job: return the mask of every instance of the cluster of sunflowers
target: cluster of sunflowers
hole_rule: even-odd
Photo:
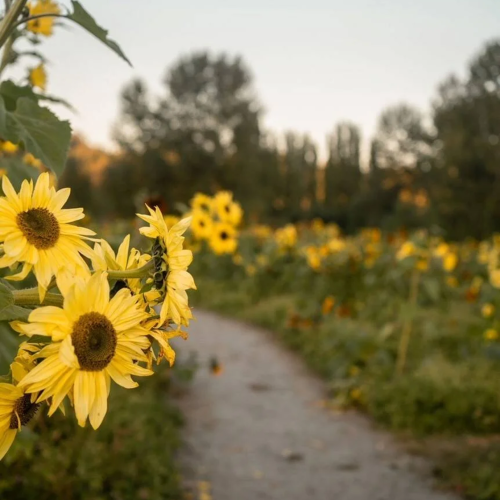
[[[206,241],[211,251],[217,255],[232,254],[236,252],[238,245],[238,227],[242,224],[243,212],[241,206],[233,200],[233,194],[227,191],[220,191],[213,197],[200,193],[196,194],[191,201],[191,209],[190,214],[192,218],[191,229],[192,235],[195,241],[199,242]]]
[[[192,260],[192,252],[183,247],[185,231],[191,226],[191,218],[184,218],[168,228],[161,211],[147,207],[150,214],[138,216],[149,225],[140,228],[139,232],[151,241],[151,249],[146,254],[130,247],[130,236],[126,236],[116,253],[106,241],[100,239],[88,228],[78,226],[73,223],[85,217],[82,208],[64,209],[70,193],[69,189],[56,190],[50,183],[49,173],[42,173],[36,182],[24,180],[18,193],[5,175],[1,180],[4,196],[0,197],[0,267],[9,273],[0,283],[0,319],[9,321],[11,328],[25,339],[11,365],[10,373],[0,385],[0,458],[5,455],[23,425],[27,424],[39,409],[47,407],[49,416],[59,409],[64,413],[67,401],[74,409],[79,425],[84,426],[88,418],[94,430],[100,426],[106,414],[111,381],[125,388],[134,388],[139,384],[131,377],[153,375],[152,365],[165,359],[172,365],[175,354],[169,342],[173,337],[187,337],[182,328],[188,326],[192,313],[188,303],[187,289],[195,289],[194,279],[187,270]],[[32,273],[36,279],[37,287],[15,290],[8,282],[25,280]]]
[[[415,278],[423,300],[441,306],[448,300],[464,300],[470,304],[477,304],[479,313],[486,320],[483,336],[488,342],[500,340],[500,322],[495,313],[500,307],[496,297],[500,288],[500,236],[496,235],[487,241],[475,242],[471,240],[461,243],[451,243],[420,230],[410,235],[403,231],[384,235],[379,228],[367,228],[352,236],[344,236],[337,225],[317,220],[307,223],[289,224],[276,229],[263,225],[250,226],[242,232],[238,250],[231,261],[260,286],[271,287],[270,279],[286,283],[293,289],[298,287],[299,277],[307,276],[304,266],[318,278],[321,286],[314,285],[313,278],[302,286],[308,291],[303,302],[308,303],[306,316],[292,313],[292,318],[313,319],[313,325],[332,312],[341,317],[354,315],[364,308],[366,302],[374,302],[365,295],[386,286],[394,286],[405,290]],[[386,285],[391,276],[395,276],[393,285]],[[329,288],[324,288],[324,283],[329,283]],[[311,322],[303,321],[304,325]],[[408,290],[405,295],[408,300]]]

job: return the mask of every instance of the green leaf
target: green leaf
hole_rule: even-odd
[[[131,62],[125,55],[119,46],[116,42],[108,38],[108,31],[99,26],[92,17],[83,7],[78,1],[72,0],[73,9],[73,13],[67,16],[66,17],[82,27],[92,34],[106,45],[131,66],[132,66]]]
[[[41,107],[37,102],[26,96],[17,99],[15,111],[7,109],[4,99],[0,95],[0,137],[16,144],[22,144],[25,150],[32,154],[58,175],[63,171],[70,144],[71,134],[71,128],[68,122],[59,120],[56,115],[46,108]]]
[[[20,320],[27,321],[29,316],[32,311],[29,309],[14,305],[11,305],[1,310],[0,311],[0,321],[9,321]]]
[[[0,94],[4,100],[6,109],[9,111],[15,111],[17,104],[17,100],[22,97],[26,97],[36,102],[45,101],[61,104],[74,111],[74,109],[72,105],[63,99],[52,96],[34,92],[32,87],[28,85],[20,86],[9,80],[0,83]]]
[[[5,309],[9,307],[10,306],[14,305],[14,297],[11,290],[7,285],[2,282],[0,282],[0,313]]]
[[[6,80],[0,84],[0,94],[3,98],[5,105],[6,110],[11,111],[15,111],[17,104],[17,100],[22,97],[27,97],[31,99],[36,101],[38,100],[37,96],[31,87],[27,85],[25,86],[19,86],[10,80]]]
[[[5,172],[11,182],[16,190],[19,191],[23,180],[27,179],[35,181],[41,172],[37,169],[24,163],[21,157],[16,155],[1,157],[0,160],[0,169]]]
[[[0,324],[0,374],[6,374],[9,372],[10,366],[16,355],[19,346],[21,342],[20,336],[9,326],[8,322],[2,321]]]

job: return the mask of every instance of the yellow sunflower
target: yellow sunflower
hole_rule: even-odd
[[[28,22],[27,27],[28,30],[33,33],[50,37],[53,33],[54,17],[45,17],[32,20]],[[29,12],[30,16],[34,16],[46,14],[60,14],[60,9],[59,5],[51,0],[39,0],[35,3],[28,3]]]
[[[154,210],[146,205],[150,215],[137,214],[140,218],[149,223],[149,227],[140,228],[140,232],[147,237],[157,240],[153,249],[153,258],[155,258],[155,288],[163,302],[160,313],[160,325],[164,325],[169,319],[178,325],[187,325],[192,317],[192,312],[188,305],[188,298],[186,290],[196,288],[193,278],[186,270],[192,261],[193,256],[191,251],[183,248],[184,239],[183,234],[190,227],[191,217],[183,219],[169,229],[158,207]],[[160,255],[154,256],[156,246]]]
[[[53,414],[65,397],[71,395],[79,425],[84,426],[88,417],[94,430],[99,427],[107,411],[107,401],[111,380],[126,388],[133,388],[138,385],[130,375],[147,376],[154,372],[140,366],[137,362],[147,362],[144,352],[150,348],[149,331],[140,324],[149,316],[138,304],[140,297],[132,295],[129,289],[121,289],[111,300],[107,274],[99,271],[88,280],[76,279],[74,285],[64,293],[64,308],[49,306],[34,310],[29,317],[29,323],[17,323],[15,329],[29,336],[38,335],[51,337],[53,342],[39,352],[38,357],[45,358],[22,379],[19,385],[27,393],[40,393],[35,402],[39,403],[51,398],[49,415]]]
[[[213,210],[220,220],[228,223],[236,227],[241,223],[243,212],[240,205],[232,200],[232,193],[226,191],[221,191],[216,194],[213,201]]]
[[[235,252],[238,245],[236,229],[231,224],[223,222],[214,223],[213,231],[209,241],[209,245],[213,252],[218,255],[225,254],[231,254]]]
[[[23,267],[18,274],[6,278],[12,280],[23,280],[33,268],[39,287],[40,299],[43,300],[51,279],[63,269],[76,275],[81,270],[88,271],[88,265],[80,254],[90,257],[94,254],[90,247],[83,240],[95,235],[93,231],[69,223],[84,218],[83,208],[62,209],[70,194],[69,188],[57,191],[49,185],[49,173],[41,173],[34,187],[32,181],[24,180],[18,195],[6,175],[2,177],[2,186],[5,197],[0,197],[0,241],[3,245],[4,254],[0,259],[0,268],[12,267],[23,262]]]
[[[12,384],[4,383],[0,383],[0,460],[3,458],[10,448],[17,434],[21,429],[22,426],[27,424],[34,416],[39,406],[34,400],[35,399],[32,395],[28,394],[20,387]]]
[[[192,214],[192,218],[191,229],[193,234],[196,239],[208,239],[212,232],[213,223],[212,219],[208,213],[202,210],[193,210]]]
[[[130,249],[130,235],[127,235],[119,247],[116,255],[112,248],[107,241],[103,240],[99,243],[96,243],[94,247],[94,255],[92,258],[92,262],[94,270],[99,270],[103,271],[112,270],[119,270],[136,269],[143,266],[151,257],[147,254],[142,254],[134,248]],[[126,287],[136,294],[140,293],[142,286],[140,278],[129,279],[117,281],[113,287],[112,294],[122,288]]]
[[[196,193],[191,202],[191,206],[193,211],[200,210],[209,213],[212,211],[213,199],[209,196],[202,193]]]
[[[47,74],[43,63],[32,69],[29,74],[29,79],[30,83],[33,87],[37,87],[44,91],[46,90],[47,78]]]

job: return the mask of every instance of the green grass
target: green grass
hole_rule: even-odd
[[[13,447],[0,466],[0,498],[12,500],[138,500],[177,500],[182,498],[179,477],[174,458],[174,454],[179,444],[179,430],[182,423],[181,415],[169,402],[169,373],[163,372],[140,382],[140,388],[127,390],[114,386],[111,392],[108,413],[101,427],[96,431],[78,427],[72,412],[65,419],[59,412],[50,419],[41,413],[31,429],[23,429]]]

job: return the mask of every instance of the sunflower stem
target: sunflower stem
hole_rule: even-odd
[[[11,6],[0,23],[0,48],[4,46],[5,42],[7,41],[11,34],[19,17],[22,13],[27,3],[27,0],[14,0]]]
[[[145,265],[141,267],[136,269],[118,270],[107,270],[109,278],[113,280],[141,278],[149,275],[151,270],[154,269],[154,259],[150,259]]]
[[[24,18],[19,20],[14,24],[14,28],[31,21],[43,18],[68,18],[68,14],[46,13],[44,14],[40,14],[27,17]]]
[[[62,306],[64,301],[63,296],[58,294],[52,293],[46,293],[43,303],[40,302],[39,292],[38,288],[28,288],[30,289],[15,290],[11,290],[14,298],[14,302],[16,305],[25,306],[43,305],[46,306],[50,305],[53,306]]]

